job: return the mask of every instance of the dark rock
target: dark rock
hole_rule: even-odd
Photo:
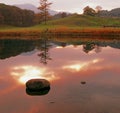
[[[26,87],[26,93],[30,95],[44,95],[48,93],[50,89],[50,85],[49,81],[48,81],[44,79],[32,79],[28,81],[27,80]]]
[[[81,84],[86,84],[86,82],[85,81],[81,81]]]
[[[30,89],[26,88],[26,92],[28,95],[35,96],[40,96],[48,94],[50,90],[50,87],[48,87],[48,88],[36,91],[34,90],[35,91],[31,90],[28,90]]]
[[[50,87],[50,85],[49,81],[48,81],[44,79],[32,79],[28,81],[27,80],[26,87],[27,88],[30,90],[39,90],[44,89]]]

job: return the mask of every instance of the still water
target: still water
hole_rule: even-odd
[[[75,41],[57,41],[39,40],[35,41],[15,40],[0,40],[0,113],[120,113],[120,41],[116,40],[111,41],[107,40],[98,41],[100,40],[92,41],[83,40]],[[45,95],[44,93],[40,95],[34,96],[27,94],[25,85],[28,80],[33,78],[42,78],[48,80],[50,83],[50,90]]]

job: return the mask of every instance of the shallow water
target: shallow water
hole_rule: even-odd
[[[71,42],[67,43],[65,42],[40,40],[38,41],[13,40],[1,40],[0,43],[0,113],[120,113],[120,41],[116,40],[110,41],[83,41]],[[50,83],[50,89],[47,94],[43,94],[35,96],[28,95],[26,91],[26,85],[25,87],[26,82],[33,78],[40,78],[48,80]]]

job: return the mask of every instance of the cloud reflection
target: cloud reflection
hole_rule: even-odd
[[[33,79],[37,78],[38,80],[38,78],[42,79],[46,79],[50,81],[57,79],[59,78],[55,76],[54,72],[50,71],[49,73],[48,70],[40,67],[28,65],[29,66],[21,66],[13,67],[12,70],[11,74],[15,80],[16,79],[19,83],[25,84],[28,80],[35,78]]]
[[[64,66],[63,65],[63,69],[68,69],[69,70],[79,72],[77,71],[83,70],[91,66],[92,65],[97,63],[103,61],[103,59],[94,59],[94,60],[86,62],[82,62],[78,63],[79,62],[76,63]]]
[[[86,64],[74,64],[72,65],[68,65],[63,67],[63,69],[71,69],[76,71],[80,71],[85,65]]]

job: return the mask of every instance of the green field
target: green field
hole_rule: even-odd
[[[120,18],[111,18],[99,17],[95,16],[97,17],[93,16],[91,16],[79,15],[75,14],[66,18],[58,19],[48,22],[48,23],[52,25],[52,24],[55,25],[62,25],[76,27],[101,27],[105,25],[108,26],[117,26],[119,25],[120,27]]]
[[[29,30],[37,30],[41,29],[42,30],[47,28],[51,29],[54,28],[63,27],[67,27],[75,29],[87,27],[96,27],[111,26],[119,26],[120,28],[120,18],[110,18],[98,17],[90,16],[80,15],[74,14],[74,15],[66,17],[66,18],[55,19],[47,22],[47,25],[44,25],[44,23],[39,25],[37,25],[30,27],[21,27],[5,26],[0,26],[0,31],[11,30],[23,30],[21,29],[26,30],[24,29]]]
[[[47,22],[47,25],[44,25],[44,23],[37,25],[29,27],[18,27],[5,25],[1,25],[0,28],[0,37],[5,36],[37,36],[41,34],[39,33],[46,31],[44,30],[48,29],[49,33],[54,34],[56,33],[56,36],[61,35],[67,35],[76,34],[80,36],[82,32],[85,36],[90,35],[92,36],[93,34],[98,35],[102,33],[103,34],[107,35],[107,34],[111,35],[113,33],[115,35],[120,36],[120,18],[109,18],[97,17],[81,15],[74,14],[74,15],[65,18],[55,19]],[[104,26],[107,26],[107,28],[102,27]]]

